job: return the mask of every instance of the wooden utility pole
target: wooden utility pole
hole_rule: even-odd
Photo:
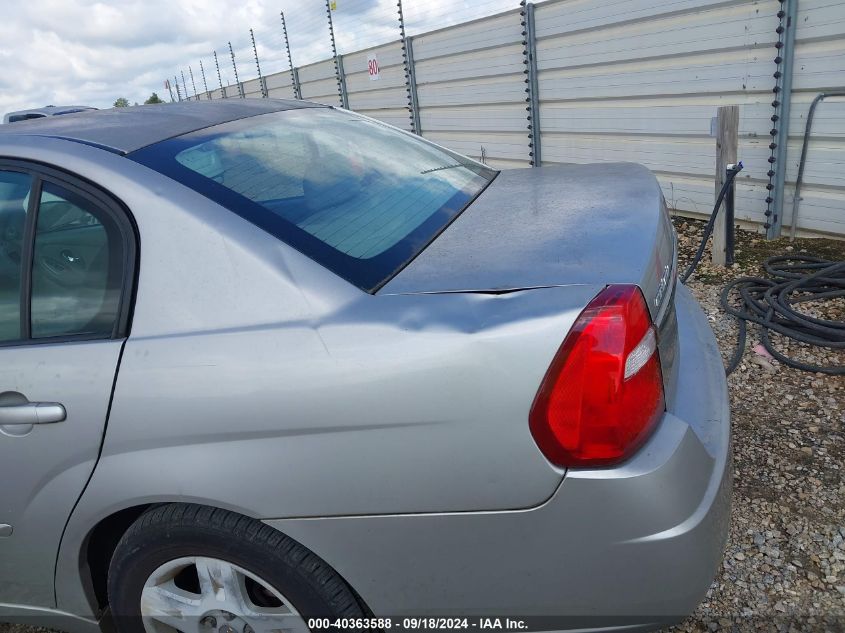
[[[726,171],[727,165],[737,163],[737,156],[739,117],[739,105],[720,106],[717,111],[716,132],[716,148],[717,152],[715,182],[715,195],[718,196],[726,178]],[[719,209],[714,226],[712,246],[712,264],[720,266],[726,266],[726,225],[724,208]]]

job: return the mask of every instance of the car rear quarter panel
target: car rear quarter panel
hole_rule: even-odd
[[[323,315],[273,323],[267,317],[240,327],[130,338],[124,351],[103,453],[85,499],[186,500],[223,505],[257,517],[343,515],[508,509],[533,506],[550,497],[563,475],[541,456],[527,428],[528,412],[543,375],[570,323],[596,290],[579,286],[575,291],[552,289],[500,296],[465,295],[362,297]],[[256,294],[256,302],[274,287],[269,284]],[[258,306],[244,305],[245,314],[254,314]]]

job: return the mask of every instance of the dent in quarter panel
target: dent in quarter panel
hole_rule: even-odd
[[[239,509],[252,516],[311,516],[507,509],[533,506],[550,497],[563,475],[542,457],[528,429],[527,414],[543,375],[576,315],[597,290],[591,286],[525,291],[502,296],[446,295],[373,297],[368,295],[315,320],[185,335],[131,339],[126,346],[102,459],[86,497],[105,499],[187,498]]]

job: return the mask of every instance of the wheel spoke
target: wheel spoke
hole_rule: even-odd
[[[195,564],[203,597],[207,604],[214,604],[216,609],[224,609],[233,613],[242,613],[248,610],[249,601],[245,587],[243,575],[235,569],[233,565],[217,559],[198,557]]]
[[[141,596],[141,612],[147,633],[173,633],[173,629],[186,633],[208,633],[218,625],[213,622],[231,621],[239,617],[241,624],[246,623],[254,633],[309,633],[306,623],[291,603],[277,590],[256,575],[230,562],[210,557],[184,557],[163,564],[148,580]],[[187,582],[190,578],[180,574],[191,566],[195,569],[199,587],[188,591],[175,584],[177,579]],[[239,632],[242,626],[235,626]]]
[[[214,599],[217,593],[218,585],[212,574],[216,573],[216,565],[218,561],[207,558],[196,558],[195,565],[200,586],[200,592],[205,599]]]
[[[178,589],[171,580],[164,584],[144,587],[141,597],[141,611],[142,617],[151,619],[186,633],[191,633],[198,630],[198,622],[200,611],[200,597]]]

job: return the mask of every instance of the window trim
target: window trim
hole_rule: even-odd
[[[42,182],[39,173],[30,173],[31,179],[29,201],[28,201],[21,248],[20,289],[20,316],[19,329],[21,341],[28,341],[32,339],[31,332],[31,301],[32,279],[32,267],[34,255],[34,243],[37,226],[37,216],[40,203]]]
[[[137,289],[137,279],[139,268],[140,241],[136,223],[128,207],[112,194],[86,179],[51,165],[14,158],[0,157],[0,171],[12,171],[30,175],[32,180],[21,254],[20,337],[17,341],[0,341],[0,348],[102,340],[121,340],[129,337]],[[123,258],[123,272],[117,314],[112,331],[108,334],[65,334],[57,336],[32,338],[31,329],[32,270],[36,232],[42,189],[45,182],[62,187],[88,200],[113,220],[121,235]]]

